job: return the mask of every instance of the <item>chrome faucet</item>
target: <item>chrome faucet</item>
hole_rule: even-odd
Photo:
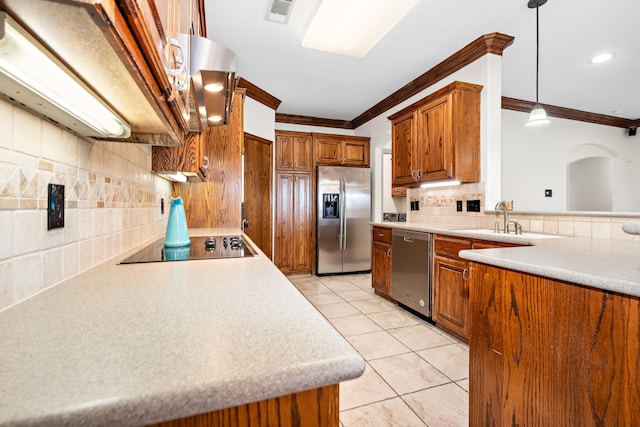
[[[509,233],[509,221],[508,210],[506,202],[507,201],[501,200],[496,205],[494,209],[497,211],[502,210],[504,214],[504,225],[503,232],[507,234]],[[499,226],[497,226],[497,230],[495,231],[499,232]]]

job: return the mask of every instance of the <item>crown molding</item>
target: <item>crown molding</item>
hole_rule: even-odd
[[[308,116],[295,115],[276,113],[275,121],[278,123],[285,123],[302,125],[313,126],[318,126],[331,128],[350,129],[355,129],[355,127],[351,121],[343,120],[320,118]]]
[[[599,114],[546,104],[542,104],[548,116],[553,117],[585,122],[608,126],[627,128],[631,126],[638,126],[639,120],[631,120],[618,117]],[[529,113],[535,104],[535,102],[506,97],[502,97],[502,109]]]
[[[246,95],[270,108],[276,110],[282,101],[278,99],[262,89],[243,78],[240,77],[236,79],[236,86],[242,88],[246,88]]]
[[[499,33],[490,33],[482,36],[473,41],[426,72],[352,120],[354,127],[356,128],[385,112],[457,71],[489,53],[499,55],[514,42],[514,37]]]

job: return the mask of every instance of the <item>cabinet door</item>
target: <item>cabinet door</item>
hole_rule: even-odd
[[[372,252],[372,287],[377,291],[389,297],[391,293],[391,246],[390,244],[378,241],[373,241]]]
[[[174,172],[178,171],[186,173],[189,181],[203,181],[206,177],[208,173],[208,169],[202,166],[208,165],[208,159],[204,161],[203,145],[201,142],[201,134],[191,133],[185,137],[185,141],[183,147],[152,146],[152,171],[157,172]]]
[[[287,273],[294,270],[292,259],[293,255],[294,217],[294,174],[288,173],[276,173],[276,192],[274,258],[274,263],[282,272]]]
[[[348,166],[369,167],[370,147],[369,140],[347,138],[343,140],[342,153],[342,164]]]
[[[451,109],[450,96],[448,95],[426,105],[418,110],[417,134],[418,143],[419,181],[425,181],[443,179],[454,179],[453,151],[451,129]]]
[[[293,173],[276,173],[276,198],[274,263],[283,273],[306,272],[311,271],[311,242],[312,220],[311,191],[312,187],[310,174],[303,173],[299,174]]]
[[[341,165],[342,149],[342,141],[340,137],[330,136],[320,136],[314,135],[314,143],[315,161],[316,165]]]
[[[414,176],[415,167],[413,161],[416,141],[416,122],[414,113],[413,112],[405,116],[394,120],[392,130],[392,173],[393,177],[392,181],[393,185],[409,185],[415,183]]]
[[[469,291],[468,280],[468,263],[458,260],[436,256],[434,258],[434,284],[433,319],[438,326],[468,341],[468,331],[469,327],[468,312]]]
[[[312,229],[311,182],[311,178],[310,174],[294,174],[293,193],[293,231],[289,238],[293,241],[293,251],[292,255],[293,265],[293,271],[298,272],[311,271],[311,233]]]
[[[276,170],[287,171],[295,171],[310,172],[312,168],[312,141],[310,136],[281,134],[276,136]]]

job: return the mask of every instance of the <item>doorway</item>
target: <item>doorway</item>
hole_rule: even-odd
[[[272,210],[271,203],[272,186],[271,182],[272,168],[272,141],[245,133],[244,138],[244,221],[244,232],[271,260],[272,254],[272,233],[271,214]]]

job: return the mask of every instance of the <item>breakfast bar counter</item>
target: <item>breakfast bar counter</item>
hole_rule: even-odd
[[[144,425],[201,414],[312,390],[335,386],[337,406],[337,383],[361,376],[365,362],[334,328],[260,251],[256,257],[120,265],[116,263],[145,245],[140,246],[1,312],[0,321],[0,426],[13,425]],[[229,229],[191,230],[192,234],[209,235],[227,234]]]

